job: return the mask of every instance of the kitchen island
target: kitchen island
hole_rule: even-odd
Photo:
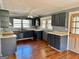
[[[54,49],[61,52],[62,51],[67,50],[67,41],[68,33],[66,32],[60,32],[54,31],[56,32],[47,32],[47,38],[49,46]]]
[[[9,32],[5,32],[4,34],[6,35],[0,35],[0,46],[1,48],[0,48],[0,51],[1,53],[0,53],[1,55],[0,56],[8,56],[8,55],[11,55],[14,54],[16,50],[16,35],[15,34],[12,34],[11,32],[9,33]],[[11,34],[10,34],[11,33]]]

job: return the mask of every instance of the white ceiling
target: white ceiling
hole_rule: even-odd
[[[58,11],[63,10],[68,8],[69,10],[69,8],[78,7],[79,5],[79,0],[2,0],[2,5],[3,3],[2,8],[4,9],[8,9],[10,12],[11,17],[12,16],[16,15],[17,16],[37,16],[50,14]]]

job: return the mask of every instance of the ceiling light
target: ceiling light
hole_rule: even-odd
[[[28,18],[33,18],[33,16],[28,16]]]

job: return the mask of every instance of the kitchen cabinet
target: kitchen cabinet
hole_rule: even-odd
[[[59,26],[65,26],[66,17],[66,13],[65,12],[63,13],[59,13]]]
[[[15,53],[16,49],[16,36],[12,31],[9,24],[9,11],[8,10],[4,10],[0,9],[0,53],[1,51],[0,56],[5,57],[11,55],[13,55]],[[7,59],[6,57],[5,59]],[[1,58],[0,57],[0,59],[1,59]]]
[[[23,32],[23,38],[28,38],[33,37],[33,31],[27,31]]]
[[[54,41],[54,46],[56,49],[60,49],[60,45],[61,37],[56,35],[53,35],[54,39],[53,37]]]
[[[9,28],[9,11],[7,10],[0,10],[0,25],[1,23],[0,27],[3,28]]]
[[[33,36],[33,31],[21,31],[19,32],[17,31],[13,33],[17,34],[15,35],[17,36],[16,39],[28,38],[32,38]]]
[[[9,55],[13,55],[15,53],[16,49],[16,37],[11,36],[13,37],[11,37],[7,36],[9,37],[4,38],[6,37],[2,38],[1,39],[1,48],[2,56],[4,56],[4,57]]]
[[[35,21],[37,20],[33,19],[32,20],[32,26],[35,26],[36,21],[35,23]]]
[[[60,49],[60,37],[55,35],[48,34],[48,44],[57,49]]]
[[[36,40],[41,39],[42,39],[42,31],[34,31],[34,39],[38,39]]]
[[[64,12],[62,13],[60,13],[52,15],[52,26],[65,26],[66,17],[66,13]]]
[[[28,38],[41,39],[42,39],[42,35],[44,35],[42,33],[44,32],[42,31],[33,30],[33,31],[30,30],[26,31],[24,31],[22,32],[16,33],[17,39]]]
[[[55,26],[59,26],[59,14],[56,14],[55,17],[54,24]]]
[[[20,39],[23,38],[23,33],[20,33],[16,34],[16,39]]]
[[[32,20],[32,26],[40,26],[40,18],[38,17],[34,18]]]
[[[61,51],[63,51],[67,49],[67,36],[60,36],[53,34],[48,34],[47,38],[48,36],[48,44],[53,47]]]

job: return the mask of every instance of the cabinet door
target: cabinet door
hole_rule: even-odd
[[[32,19],[32,26],[35,26],[36,20],[34,19]]]
[[[55,16],[56,15],[52,15],[52,26],[54,26]]]
[[[56,46],[54,44],[54,36],[52,34],[48,34],[48,44],[52,46],[52,47]]]
[[[21,33],[16,34],[16,37],[17,35],[16,39],[22,39],[23,37],[22,38],[23,34]]]
[[[60,36],[54,35],[54,45],[56,46],[53,46],[57,49],[60,49]]]
[[[59,14],[57,14],[55,15],[54,26],[59,26]]]
[[[9,26],[9,17],[0,17],[1,21],[0,19],[1,26],[0,24],[1,28],[8,28]]]
[[[49,34],[47,34],[47,39],[49,46],[51,42],[51,35]]]
[[[34,39],[38,38],[37,37],[37,34],[34,30],[33,35]]]
[[[42,31],[36,31],[37,39],[42,39]]]
[[[27,31],[23,33],[23,38],[33,37],[33,31]]]
[[[39,25],[40,27],[40,18],[38,16],[36,19],[37,23],[36,21],[38,27]]]
[[[59,26],[65,26],[66,14],[67,13],[60,13],[59,16]]]

